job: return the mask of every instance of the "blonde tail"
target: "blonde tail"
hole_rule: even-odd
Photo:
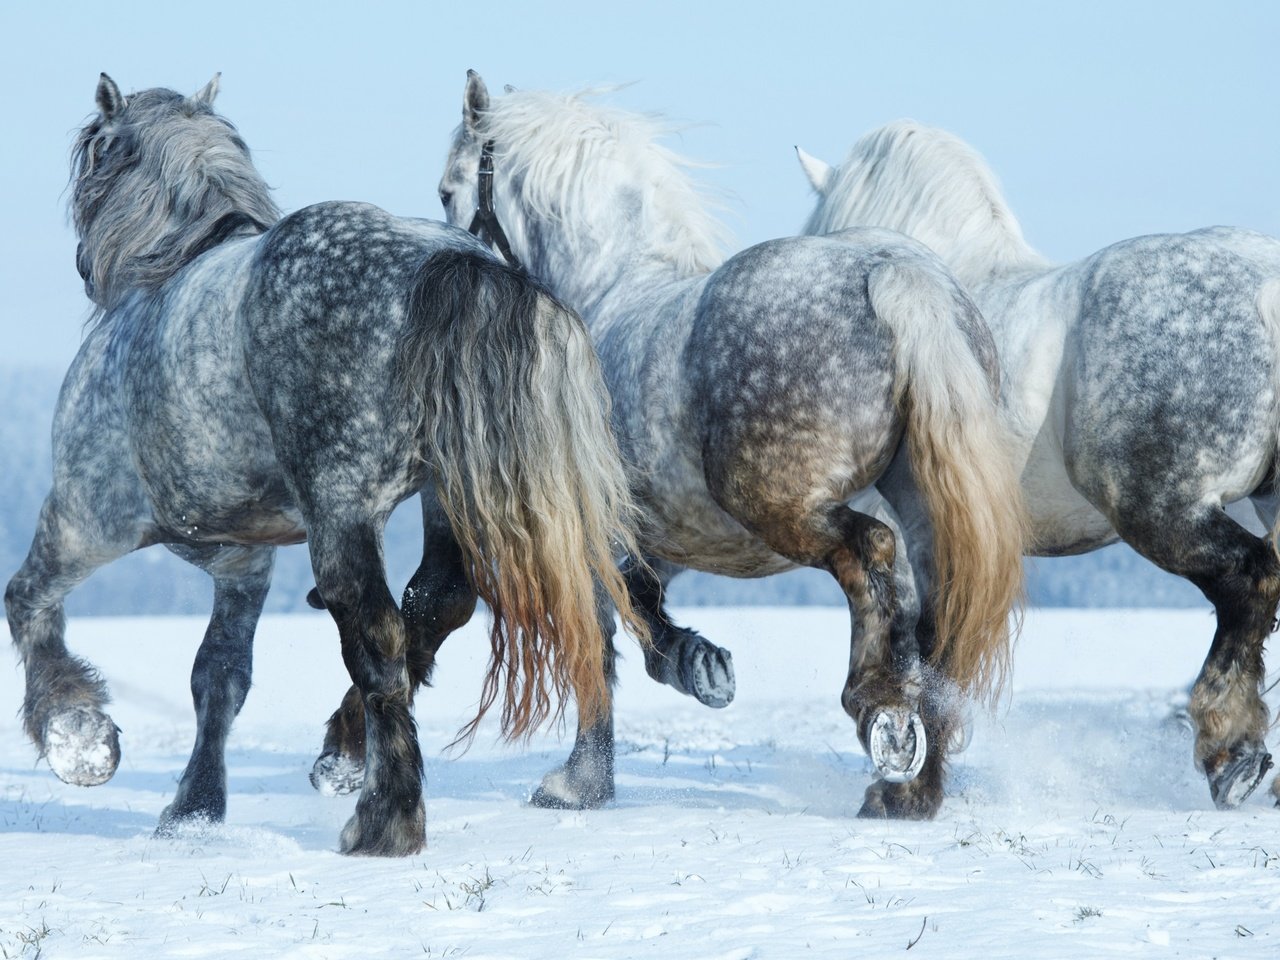
[[[1023,554],[1030,528],[1007,433],[999,417],[995,349],[977,307],[945,270],[923,262],[898,262],[879,265],[868,280],[874,312],[889,324],[896,336],[897,392],[907,414],[907,442],[913,470],[930,515],[934,539],[933,593],[937,638],[932,660],[962,688],[978,697],[993,696],[1005,681],[1011,654],[1011,613],[1017,624],[1023,597]]]
[[[403,347],[399,379],[421,417],[425,459],[434,471],[441,501],[465,556],[471,578],[492,613],[492,657],[477,715],[459,739],[472,736],[480,719],[502,693],[502,732],[509,739],[528,735],[549,718],[560,718],[570,694],[589,723],[608,701],[595,584],[612,601],[627,628],[644,641],[649,635],[631,606],[615,561],[620,552],[634,552],[633,504],[609,420],[609,400],[592,344],[580,320],[534,281],[484,254],[457,251],[434,256],[420,271],[409,299],[410,333]]]

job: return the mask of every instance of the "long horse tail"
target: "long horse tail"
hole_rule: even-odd
[[[649,634],[631,605],[615,560],[618,551],[635,552],[633,501],[610,424],[610,402],[591,341],[580,319],[536,282],[485,254],[462,250],[435,254],[420,267],[408,297],[409,320],[396,379],[420,421],[423,452],[476,590],[490,609],[492,655],[476,717],[464,728],[458,740],[471,739],[481,718],[502,693],[502,733],[508,740],[528,735],[549,718],[561,719],[568,694],[589,723],[608,702],[598,601],[611,600],[626,627],[644,642]]]
[[[994,344],[977,306],[949,274],[924,262],[896,260],[877,266],[868,280],[872,308],[895,332],[896,394],[907,415],[906,439],[914,477],[924,496],[933,531],[933,594],[937,642],[930,659],[965,691],[981,697],[997,694],[1008,672],[1012,644],[1011,623],[1018,625],[1023,597],[1023,554],[1030,529],[1008,432],[1000,420],[998,366]]]

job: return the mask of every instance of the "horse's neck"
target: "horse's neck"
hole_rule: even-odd
[[[555,239],[536,245],[540,248],[531,266],[535,274],[546,279],[557,296],[577,311],[595,336],[621,322],[632,323],[631,317],[645,305],[660,307],[690,285],[705,277],[707,273],[683,270],[631,238],[621,235],[603,243],[576,239],[563,230],[558,230]]]

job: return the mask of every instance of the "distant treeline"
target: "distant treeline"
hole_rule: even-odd
[[[0,477],[0,585],[6,582],[24,558],[50,478],[50,426],[62,372],[40,368],[0,366],[0,450],[4,459]],[[1033,605],[1074,607],[1199,606],[1206,603],[1194,586],[1162,572],[1124,546],[1113,546],[1083,557],[1028,561],[1028,594]],[[209,609],[212,593],[207,576],[156,546],[104,567],[71,595],[67,610],[78,615],[203,613]],[[671,585],[670,600],[674,605],[843,605],[844,598],[828,574],[803,570],[761,580],[738,580],[693,572],[682,575]],[[386,557],[393,590],[408,579],[420,559],[420,523],[416,501],[403,505],[393,517],[386,535]],[[266,606],[271,613],[305,610],[305,595],[312,581],[306,548],[299,546],[279,549],[273,587]]]

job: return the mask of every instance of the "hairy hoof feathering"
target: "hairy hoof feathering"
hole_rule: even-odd
[[[887,783],[905,783],[913,780],[919,773],[925,761],[928,747],[924,723],[916,712],[900,706],[886,708],[877,712],[870,725],[867,736],[869,754],[878,773]]]
[[[339,849],[342,854],[356,856],[404,857],[421,852],[426,847],[425,828],[425,806],[420,799],[411,809],[403,809],[381,801],[375,797],[362,797],[356,810],[341,832]]]
[[[99,710],[87,707],[76,707],[52,714],[43,731],[43,753],[51,769],[60,780],[77,786],[94,786],[105,782],[113,776],[120,762],[119,729],[111,718]]]
[[[175,804],[170,804],[162,812],[153,835],[158,839],[170,840],[184,837],[198,837],[223,823],[226,815],[216,816],[198,812],[185,813],[174,811]]]
[[[593,769],[587,769],[585,764],[573,765],[567,763],[545,775],[540,785],[529,799],[530,805],[546,809],[575,810],[597,809],[614,800],[614,783],[611,769],[608,773]]]
[[[1263,744],[1246,742],[1224,751],[1205,766],[1212,799],[1216,807],[1223,810],[1236,808],[1249,797],[1274,765],[1271,756]]]
[[[926,784],[921,779],[908,783],[890,783],[883,779],[871,784],[866,791],[863,804],[858,814],[859,818],[874,819],[932,820],[942,805],[943,793],[940,784]]]
[[[365,777],[365,765],[363,761],[338,752],[326,751],[315,760],[309,779],[313,787],[324,796],[342,796],[357,792],[363,785]]]

